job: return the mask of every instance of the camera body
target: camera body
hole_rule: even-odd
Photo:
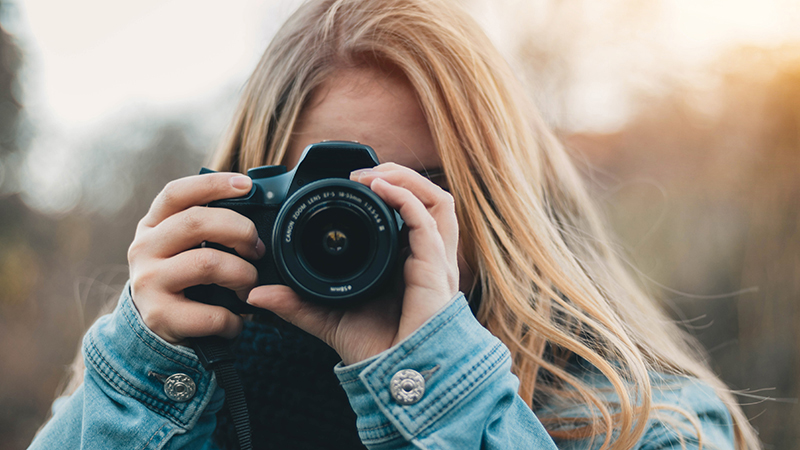
[[[399,215],[366,186],[349,180],[350,171],[377,166],[378,160],[373,148],[350,141],[325,141],[307,147],[296,167],[289,172],[285,166],[263,166],[247,170],[253,181],[251,191],[242,197],[211,202],[208,207],[223,207],[239,212],[253,221],[267,249],[265,256],[253,263],[257,268],[259,285],[280,284],[291,286],[303,299],[339,306],[362,300],[379,291],[395,271],[397,264],[401,220]],[[205,303],[223,306],[236,313],[256,313],[264,311],[240,301],[232,290],[215,285],[199,285],[184,290],[188,298]],[[210,242],[208,246],[233,253],[231,249]],[[203,167],[201,174],[214,172]]]

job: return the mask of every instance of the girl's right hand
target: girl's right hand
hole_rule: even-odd
[[[153,202],[147,215],[139,222],[134,239],[128,251],[130,278],[133,301],[148,328],[172,345],[184,344],[187,338],[215,335],[232,338],[239,334],[243,325],[242,318],[223,307],[203,304],[186,298],[183,292],[188,287],[205,284],[216,284],[236,291],[240,298],[246,299],[249,292],[257,283],[257,272],[255,267],[243,258],[255,261],[265,254],[265,248],[252,221],[237,212],[224,208],[210,208],[202,206],[212,201],[243,196],[251,190],[252,180],[246,176],[234,173],[213,173],[182,178],[168,183]],[[217,243],[235,250],[241,257],[210,248],[199,248],[204,241]]]

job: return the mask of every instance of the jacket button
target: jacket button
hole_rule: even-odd
[[[177,402],[185,402],[192,399],[196,392],[196,386],[194,381],[188,376],[182,373],[176,373],[167,378],[164,383],[164,391],[168,398]]]
[[[392,378],[390,384],[390,392],[395,401],[402,405],[410,405],[419,401],[422,397],[425,391],[425,381],[422,375],[417,371],[410,369],[405,369],[397,372]]]

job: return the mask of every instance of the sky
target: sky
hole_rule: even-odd
[[[27,0],[19,4],[23,33],[29,36],[25,48],[31,66],[25,89],[26,103],[36,105],[37,112],[69,127],[90,125],[129,104],[164,106],[189,103],[216,93],[231,83],[242,83],[281,20],[285,18],[297,2],[268,3],[238,0],[220,1],[196,0],[140,0],[132,1],[76,0],[65,2],[46,0]]]

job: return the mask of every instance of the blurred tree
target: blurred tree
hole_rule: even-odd
[[[594,184],[597,194],[606,199],[610,218],[644,284],[671,297],[664,299],[675,315],[709,349],[712,366],[731,387],[746,394],[739,398],[768,448],[800,449],[798,397],[800,393],[800,283],[800,68],[800,45],[769,49],[750,47],[732,49],[704,71],[720,80],[712,92],[689,85],[676,85],[662,98],[646,97],[649,106],[620,132],[609,134],[584,133],[567,136],[567,143],[587,158],[599,183]]]
[[[75,150],[73,174],[81,180],[80,202],[71,214],[47,215],[30,209],[17,193],[19,188],[15,179],[28,152],[19,126],[24,120],[17,79],[22,60],[22,53],[14,38],[0,27],[0,193],[0,253],[0,380],[0,404],[0,450],[25,448],[45,416],[64,374],[64,368],[72,359],[81,336],[103,305],[114,299],[127,277],[126,252],[137,222],[145,213],[152,199],[169,180],[197,173],[207,146],[199,150],[186,136],[194,131],[187,120],[167,121],[155,114],[115,125]]]
[[[800,395],[800,303],[800,175],[800,48],[790,49],[773,50],[769,56],[793,56],[779,66],[765,85],[763,109],[760,113],[763,123],[759,139],[758,157],[753,158],[748,180],[750,188],[749,224],[742,268],[742,283],[759,286],[758,300],[739,299],[739,332],[742,348],[740,365],[747,381],[776,389],[763,394],[767,396],[794,399],[788,404],[773,405],[768,402],[749,408],[750,412],[759,414],[757,421],[765,440],[779,448],[800,448],[800,414],[797,407],[797,399]],[[792,427],[792,421],[785,422],[787,416],[795,418]]]
[[[144,216],[152,200],[169,180],[198,173],[204,155],[186,138],[190,131],[185,124],[143,120],[130,127],[115,128],[111,133],[122,135],[115,137],[101,136],[84,150],[85,158],[82,202],[69,214],[49,216],[28,209],[17,194],[0,199],[3,210],[0,219],[0,282],[4,292],[0,297],[0,368],[0,401],[5,406],[0,411],[0,450],[24,448],[46,416],[49,407],[65,375],[64,369],[74,357],[81,336],[105,305],[115,300],[127,278],[126,253],[139,219]],[[125,148],[109,148],[108,141],[137,142]],[[146,132],[148,139],[124,139],[135,132]],[[103,191],[113,195],[102,196]]]
[[[22,55],[12,36],[6,32],[4,28],[0,25],[0,155],[1,161],[18,150],[17,143],[17,128],[22,105],[18,98],[19,92],[19,86],[17,80],[17,74],[22,62]],[[4,14],[4,5],[0,1],[0,14]]]
[[[12,184],[20,151],[18,127],[21,120],[22,103],[19,98],[19,86],[17,78],[22,61],[22,54],[13,37],[0,25],[0,284],[2,291],[0,298],[0,377],[0,404],[16,406],[0,408],[0,447],[21,448],[24,444],[24,436],[19,434],[20,417],[32,418],[40,412],[34,405],[21,403],[17,400],[17,382],[22,380],[17,375],[26,374],[30,376],[28,360],[17,355],[28,355],[27,350],[36,350],[14,345],[13,333],[17,330],[17,323],[31,324],[19,315],[24,311],[31,312],[26,302],[30,297],[41,274],[41,262],[39,256],[29,246],[30,238],[34,236],[42,238],[43,223],[29,219],[31,214],[17,196],[4,194]],[[0,2],[0,15],[6,15],[6,5]]]
[[[5,197],[2,193],[15,172],[14,167],[19,151],[17,130],[20,120],[22,105],[18,98],[19,88],[17,77],[22,60],[22,54],[13,37],[0,25],[0,210],[2,214],[0,218],[0,282],[5,291],[0,300],[0,312],[5,305],[21,303],[28,295],[36,278],[36,262],[24,239],[20,239],[22,225],[16,220],[20,214],[24,214],[24,209],[16,199]],[[5,14],[4,4],[0,1],[0,15]]]

